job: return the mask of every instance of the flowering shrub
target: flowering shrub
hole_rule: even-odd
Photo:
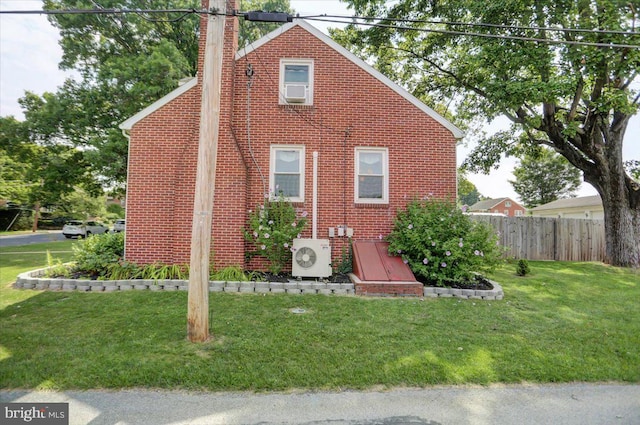
[[[259,206],[256,210],[250,212],[249,223],[249,229],[245,231],[245,238],[257,248],[252,254],[265,257],[269,262],[269,271],[274,274],[279,274],[291,258],[293,239],[299,237],[306,224],[306,211],[299,218],[292,204],[282,194],[277,197],[270,197],[266,199],[264,204]]]
[[[394,225],[394,229],[388,237],[390,254],[402,257],[404,262],[408,264],[418,280],[425,282],[432,282],[440,286],[448,286],[452,283],[472,281],[474,272],[487,271],[496,265],[501,254],[497,236],[489,225],[473,221],[454,205],[446,202],[431,200],[411,201],[405,211],[399,212]]]
[[[119,233],[105,233],[92,236],[80,241],[72,247],[73,250],[74,272],[82,273],[86,275],[101,276],[105,275],[110,264],[117,262],[124,254],[124,232]]]

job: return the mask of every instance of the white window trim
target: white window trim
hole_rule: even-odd
[[[270,161],[269,182],[269,186],[271,191],[270,196],[277,195],[277,191],[275,187],[275,171],[276,151],[281,150],[295,150],[300,152],[300,186],[299,190],[300,196],[296,197],[288,197],[287,199],[291,202],[304,202],[305,198],[305,145],[271,145],[270,150]]]
[[[279,84],[279,104],[284,105],[313,105],[314,81],[314,63],[313,59],[280,59]],[[305,65],[309,66],[309,81],[306,92],[306,98],[305,102],[295,103],[286,101],[285,94],[285,84],[284,80],[285,74],[285,65]]]
[[[354,159],[355,163],[354,168],[355,172],[354,179],[354,202],[357,204],[388,204],[389,200],[389,157],[388,148],[370,147],[355,147]],[[372,198],[359,198],[359,153],[366,153],[368,152],[383,153],[383,195],[382,199]]]

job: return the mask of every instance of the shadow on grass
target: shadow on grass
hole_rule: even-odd
[[[595,266],[599,277],[568,281],[545,263],[535,263],[531,278],[510,277],[507,269],[495,273],[507,294],[502,302],[448,299],[365,299],[354,297],[300,296],[272,294],[267,296],[218,293],[210,295],[213,341],[193,345],[186,340],[186,292],[157,292],[135,291],[115,293],[35,292],[32,296],[0,310],[0,388],[78,389],[143,387],[176,389],[237,390],[337,389],[448,384],[487,384],[498,382],[640,381],[640,316],[635,302],[640,296],[638,284],[628,284],[633,275],[613,273],[606,284],[599,283],[608,272]],[[294,308],[304,308],[305,314],[292,314]]]

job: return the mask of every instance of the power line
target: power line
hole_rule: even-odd
[[[535,42],[551,44],[559,44],[583,46],[611,48],[623,48],[640,49],[640,45],[631,44],[609,43],[587,42],[582,41],[560,40],[508,35],[494,34],[471,32],[435,29],[417,28],[405,26],[374,23],[368,23],[358,22],[352,24],[358,25],[407,31],[414,31],[430,33],[438,33],[448,35],[466,36],[486,38],[492,38],[508,40],[514,40]],[[331,19],[313,18],[305,18],[308,20],[333,23],[340,23],[344,24],[345,22]]]
[[[323,15],[304,15],[306,16],[297,15],[296,18],[314,20],[318,18],[345,19],[339,23],[363,24],[360,22],[353,22],[353,20],[377,20],[389,22],[395,22],[418,23],[439,25],[456,26],[479,27],[507,29],[542,31],[567,32],[576,33],[589,33],[607,35],[617,35],[640,36],[640,33],[636,32],[616,30],[587,29],[583,28],[568,28],[546,27],[536,27],[498,24],[484,23],[477,23],[453,21],[445,21],[402,18],[377,18],[362,16],[355,16],[333,15],[321,14]]]
[[[571,40],[563,40],[520,36],[459,31],[440,29],[417,28],[403,25],[397,25],[368,22],[359,22],[358,19],[367,20],[374,20],[380,18],[364,17],[350,17],[333,15],[298,16],[287,16],[291,19],[304,19],[314,21],[344,24],[349,23],[356,25],[391,29],[403,31],[415,31],[429,33],[436,33],[455,36],[464,36],[543,43],[608,48],[623,48],[640,49],[640,45],[635,44],[590,42]],[[55,10],[24,10],[4,11],[0,10],[0,14],[41,14],[50,15],[73,14],[91,14],[95,15],[116,14],[129,14],[182,13],[183,15],[173,21],[184,19],[187,14],[203,14],[233,16],[241,16],[249,20],[262,20],[261,16],[277,15],[279,23],[283,13],[268,13],[264,14],[253,12],[241,12],[235,11],[225,14],[212,9],[207,10],[187,9],[126,9],[77,9]],[[451,25],[484,26],[506,29],[517,29],[567,31],[572,29],[563,29],[511,26],[479,23],[475,24],[467,23],[429,21],[403,19],[391,20],[391,21],[417,23],[433,23]],[[573,29],[572,32],[584,31],[600,34],[623,35],[640,35],[632,32],[600,30]],[[337,19],[348,19],[352,22],[347,22]]]
[[[50,9],[46,10],[10,10],[8,11],[0,10],[0,14],[29,14],[52,15],[60,15],[67,14],[71,15],[78,14],[96,15],[111,14],[128,14],[132,13],[136,14],[145,13],[149,14],[162,13],[183,13],[206,14],[218,14],[217,12],[213,11],[190,9],[119,9],[73,9],[55,10]]]

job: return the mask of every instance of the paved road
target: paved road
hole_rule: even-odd
[[[531,385],[476,387],[439,387],[427,389],[397,389],[379,392],[299,392],[290,394],[274,393],[259,394],[249,393],[197,393],[138,390],[119,391],[51,392],[0,391],[0,402],[70,402],[70,424],[111,425],[216,425],[220,424],[267,425],[299,424],[308,425],[456,425],[546,424],[563,425],[635,425],[640,424],[640,385],[596,384],[569,384],[565,385]]]
[[[28,244],[48,242],[65,240],[65,238],[60,231],[50,231],[45,233],[35,233],[19,235],[4,236],[0,236],[0,247],[15,246],[28,245]]]

